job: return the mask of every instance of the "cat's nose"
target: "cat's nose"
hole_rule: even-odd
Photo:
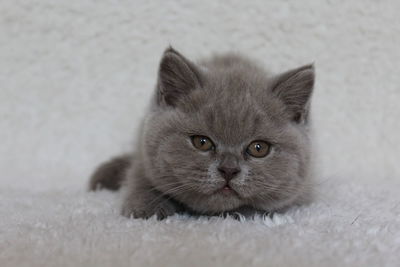
[[[226,155],[221,162],[218,168],[218,170],[223,178],[228,182],[234,178],[241,170],[237,160],[233,155]]]
[[[221,166],[221,167],[218,168],[218,170],[221,174],[224,179],[228,182],[234,178],[241,170],[237,167],[230,168]]]

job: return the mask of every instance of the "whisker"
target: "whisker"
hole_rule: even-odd
[[[149,205],[151,205],[153,204],[162,198],[166,196],[169,196],[168,200],[169,199],[171,198],[170,194],[173,194],[178,195],[188,191],[188,190],[193,189],[193,186],[189,184],[182,184],[182,185],[175,187],[163,192],[161,192],[160,196],[157,197],[150,202]]]

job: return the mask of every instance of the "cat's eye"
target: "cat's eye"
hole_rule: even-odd
[[[269,154],[271,147],[272,146],[268,143],[264,141],[253,141],[247,148],[247,153],[252,156],[258,158],[264,157]]]
[[[202,151],[208,151],[214,148],[214,145],[210,138],[209,138],[205,136],[195,135],[196,136],[191,136],[192,143],[194,147]]]

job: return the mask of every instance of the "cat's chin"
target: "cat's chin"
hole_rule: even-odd
[[[215,191],[211,194],[203,195],[202,199],[198,201],[190,203],[185,203],[193,210],[202,214],[208,215],[212,215],[217,214],[223,212],[230,211],[238,208],[244,204],[243,201],[239,195],[235,190],[226,188],[222,188]]]

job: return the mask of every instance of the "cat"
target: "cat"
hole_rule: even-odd
[[[157,85],[148,111],[143,121],[134,153],[116,157],[98,167],[90,179],[89,190],[104,188],[116,190],[125,185],[126,191],[121,212],[124,216],[136,218],[148,218],[155,215],[159,220],[180,212],[202,215],[214,215],[245,210],[268,212],[278,211],[309,200],[312,193],[310,170],[311,142],[309,122],[310,104],[314,86],[315,74],[313,63],[272,76],[252,60],[238,54],[230,53],[217,55],[197,63],[190,61],[170,46],[164,52],[159,67]]]

